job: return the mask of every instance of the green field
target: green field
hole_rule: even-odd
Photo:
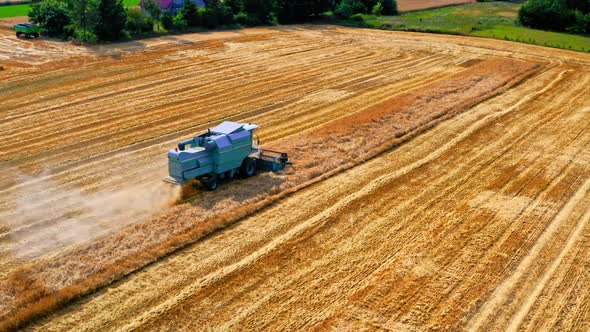
[[[493,29],[489,29],[473,32],[470,34],[474,36],[487,37],[515,41],[525,43],[565,49],[569,49],[587,52],[590,52],[590,37],[563,33],[552,32],[537,30],[516,26],[498,26]]]
[[[336,22],[345,25],[358,25],[375,28],[394,30],[441,33],[473,36],[493,38],[580,51],[590,52],[590,36],[585,36],[536,30],[520,26],[518,22],[518,10],[521,5],[520,3],[498,2],[483,2],[407,13],[399,16],[385,16],[361,15],[362,21],[358,17],[345,21]]]
[[[21,4],[19,5],[14,5],[0,6],[0,18],[27,16],[31,5],[25,4]],[[140,0],[124,0],[124,4],[126,7],[137,6]]]
[[[27,16],[30,8],[31,7],[27,4],[19,4],[21,5],[16,5],[0,6],[0,18],[15,17],[23,16]]]

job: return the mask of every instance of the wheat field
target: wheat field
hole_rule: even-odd
[[[588,288],[590,191],[590,57],[584,54],[493,40],[312,25],[179,35],[104,46],[83,47],[52,41],[15,40],[8,30],[0,30],[0,314],[0,329],[26,326],[51,330],[339,329],[354,330],[588,330]],[[225,120],[257,123],[261,146],[287,151],[294,164],[283,173],[262,173],[251,179],[225,183],[213,194],[196,189],[189,199],[176,204],[179,191],[160,182],[166,174],[166,152],[178,142]]]

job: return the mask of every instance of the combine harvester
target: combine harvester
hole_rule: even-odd
[[[258,147],[258,139],[254,145],[253,132],[259,126],[252,124],[245,124],[234,122],[226,121],[204,133],[193,138],[179,143],[177,148],[168,152],[169,172],[169,177],[163,180],[173,184],[182,185],[196,178],[210,190],[215,190],[218,186],[219,181],[225,179],[232,179],[238,174],[243,177],[251,177],[259,170],[278,171],[284,169],[286,165],[290,164],[286,153]]]

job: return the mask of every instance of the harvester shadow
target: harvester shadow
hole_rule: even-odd
[[[273,195],[281,191],[286,183],[287,176],[285,174],[265,172],[257,175],[251,178],[228,180],[221,182],[219,187],[215,192],[210,192],[201,187],[196,188],[196,194],[192,196],[188,199],[188,203],[193,207],[209,211],[221,209],[228,204],[239,206],[252,202],[264,197]]]

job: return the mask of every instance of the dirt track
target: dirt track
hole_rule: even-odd
[[[0,177],[0,270],[6,281],[25,267],[38,269],[29,276],[52,290],[77,284],[122,257],[132,257],[210,218],[260,203],[346,164],[355,167],[300,190],[226,229],[190,245],[36,324],[50,330],[164,327],[172,329],[201,327],[284,328],[382,328],[414,330],[427,328],[518,329],[588,329],[588,220],[590,216],[590,154],[590,92],[589,57],[581,54],[497,41],[324,27],[298,27],[187,35],[92,49],[66,46],[60,61],[49,61],[64,44],[29,45],[0,34],[1,87],[0,158],[4,164]],[[297,164],[290,172],[227,184],[216,194],[200,194],[189,204],[166,208],[170,193],[160,186],[166,163],[163,152],[178,140],[226,118],[258,123],[262,144],[288,149]],[[387,148],[394,138],[407,143],[363,163],[362,158]],[[0,311],[9,309],[15,294],[0,292]],[[7,43],[34,50],[15,59]],[[345,141],[348,131],[363,127],[368,136]],[[436,128],[415,136],[435,122]],[[14,181],[17,172],[30,177]],[[159,257],[155,253],[137,265]]]

